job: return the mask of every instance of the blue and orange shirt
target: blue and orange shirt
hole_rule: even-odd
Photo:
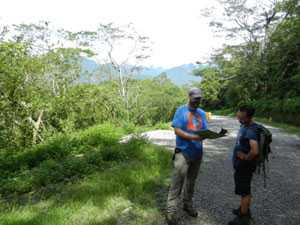
[[[194,133],[195,131],[202,130],[206,130],[207,128],[207,124],[205,111],[199,108],[195,109],[191,109],[186,105],[182,106],[181,106],[176,110],[172,123],[172,127],[175,128],[179,128],[188,133]],[[202,141],[192,141],[184,139],[178,136],[176,136],[176,148],[180,149],[183,154],[189,159],[193,160],[198,158],[202,156],[203,150],[203,146]]]

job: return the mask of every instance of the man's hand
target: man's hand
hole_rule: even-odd
[[[201,137],[197,135],[192,135],[196,137],[194,137],[195,139],[194,140],[198,141],[202,141],[206,138]]]
[[[197,135],[188,133],[179,128],[175,128],[175,134],[181,137],[181,138],[185,138],[184,139],[192,141],[192,140],[195,141],[202,141],[203,139],[203,138]]]
[[[244,153],[240,151],[237,152],[237,158],[239,158],[241,160],[252,160],[256,158],[258,154],[258,142],[255,140],[250,140],[250,152],[247,154]]]
[[[246,160],[247,158],[247,154],[244,153],[240,151],[238,151],[237,154],[237,158],[239,158],[241,160]]]

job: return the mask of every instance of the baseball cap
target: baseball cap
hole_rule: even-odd
[[[202,98],[202,93],[200,89],[195,87],[194,87],[190,89],[188,93],[189,96],[193,99],[198,98]]]

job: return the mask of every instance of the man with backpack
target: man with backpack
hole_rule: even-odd
[[[240,130],[239,130],[236,143],[233,152],[234,181],[235,185],[235,194],[241,196],[240,206],[232,211],[236,216],[233,220],[228,223],[228,225],[247,225],[250,223],[251,215],[250,208],[252,196],[251,195],[251,182],[253,174],[256,169],[257,165],[257,161],[259,157],[259,139],[258,130],[260,125],[256,124],[253,120],[255,109],[248,106],[243,106],[239,108],[237,114],[237,118],[241,124]]]
[[[248,106],[241,106],[237,113],[237,118],[241,124],[236,143],[233,152],[234,181],[235,183],[235,193],[241,196],[240,207],[232,211],[236,216],[236,218],[228,223],[228,225],[247,225],[250,223],[251,215],[250,209],[251,201],[251,182],[254,171],[260,173],[262,169],[264,180],[264,186],[266,186],[266,168],[265,163],[269,160],[268,156],[271,151],[272,133],[267,128],[260,124],[255,123],[253,119],[255,109]]]

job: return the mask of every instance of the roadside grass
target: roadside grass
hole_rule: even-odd
[[[256,117],[256,120],[259,122],[275,127],[279,128],[290,134],[294,134],[300,137],[300,127],[294,126],[284,123],[275,122],[270,119],[261,117]]]
[[[152,130],[170,130],[174,129],[171,126],[171,121],[169,122],[163,122],[157,123],[153,125],[149,125],[137,126],[135,124],[131,123],[124,123],[124,122],[120,124],[120,125],[126,133],[135,134],[141,133]]]
[[[261,123],[262,123],[275,127],[279,128],[286,132],[290,134],[294,134],[300,137],[300,127],[280,122],[273,121],[272,118],[268,118],[257,116],[259,117],[255,117],[255,120]],[[235,116],[235,113],[231,110],[233,109],[223,109],[221,110],[217,110],[213,111],[213,114],[217,115],[221,115],[233,117]]]
[[[107,124],[93,127],[86,130],[66,135],[58,135],[45,143],[17,154],[7,152],[0,155],[1,164],[0,168],[1,176],[0,220],[3,225],[81,225],[150,224],[156,225],[162,218],[161,210],[164,206],[169,174],[171,165],[170,153],[163,148],[153,145],[142,139],[134,139],[125,144],[118,144],[119,138],[126,133],[123,129]]]

